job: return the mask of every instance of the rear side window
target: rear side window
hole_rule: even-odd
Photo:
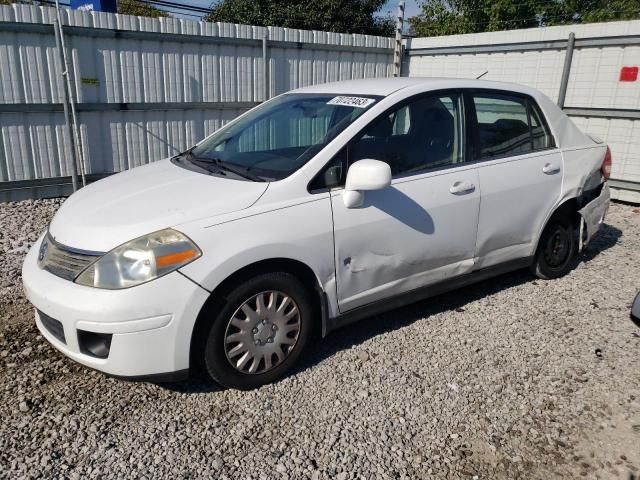
[[[553,146],[552,140],[547,127],[537,109],[527,98],[502,94],[474,94],[473,98],[476,114],[478,129],[479,159],[495,158],[520,155],[549,148]]]

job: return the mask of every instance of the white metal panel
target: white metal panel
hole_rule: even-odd
[[[487,45],[503,43],[530,42],[566,39],[570,32],[574,32],[577,38],[640,34],[640,20],[626,21],[561,26],[492,32],[445,36],[417,38],[410,39],[407,44],[407,48],[422,48],[475,45]]]
[[[586,132],[594,134],[603,139],[611,148],[613,160],[611,176],[614,179],[640,182],[640,120],[572,117],[577,126]]]
[[[408,76],[449,77],[460,78],[475,78],[484,73],[489,72],[481,78],[486,80],[507,81],[523,84],[538,89],[551,98],[557,98],[561,78],[564,59],[564,50],[546,50],[544,51],[511,52],[424,56],[411,56],[407,72]]]
[[[566,100],[566,105],[574,107],[587,107],[633,109],[640,109],[640,82],[619,82],[620,69],[625,65],[636,66],[640,65],[640,46],[626,46],[624,47],[589,48],[577,49],[574,53],[572,68]]]

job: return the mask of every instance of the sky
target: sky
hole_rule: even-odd
[[[417,0],[405,0],[405,19],[414,16],[419,12],[419,8],[417,4]],[[396,0],[389,0],[383,8],[383,13],[389,12],[395,17],[397,11],[397,7],[399,2]]]

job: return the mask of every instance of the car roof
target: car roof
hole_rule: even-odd
[[[315,85],[292,90],[291,93],[314,93],[342,95],[373,95],[386,97],[407,88],[412,88],[414,93],[448,89],[485,89],[519,93],[528,95],[535,99],[545,115],[555,137],[557,145],[562,148],[590,145],[594,142],[578,129],[575,125],[553,101],[541,92],[533,88],[514,83],[472,79],[427,77],[392,77],[388,78],[375,78],[341,81]]]
[[[326,93],[372,95],[387,96],[397,91],[407,88],[422,85],[426,91],[450,88],[478,88],[502,90],[524,93],[539,98],[540,91],[521,85],[513,83],[482,80],[454,78],[422,77],[390,77],[388,78],[374,78],[340,81],[315,85],[292,90],[291,93]]]

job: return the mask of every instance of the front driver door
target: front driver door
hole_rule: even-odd
[[[359,306],[469,272],[473,269],[480,197],[478,174],[475,166],[464,163],[465,143],[462,96],[458,93],[440,93],[419,96],[403,102],[374,121],[341,152],[348,166],[361,159],[372,158],[389,163],[393,176],[392,185],[382,190],[366,192],[363,206],[356,208],[347,208],[343,201],[341,189],[334,189],[331,194],[334,222],[336,280],[339,309],[343,312]]]

